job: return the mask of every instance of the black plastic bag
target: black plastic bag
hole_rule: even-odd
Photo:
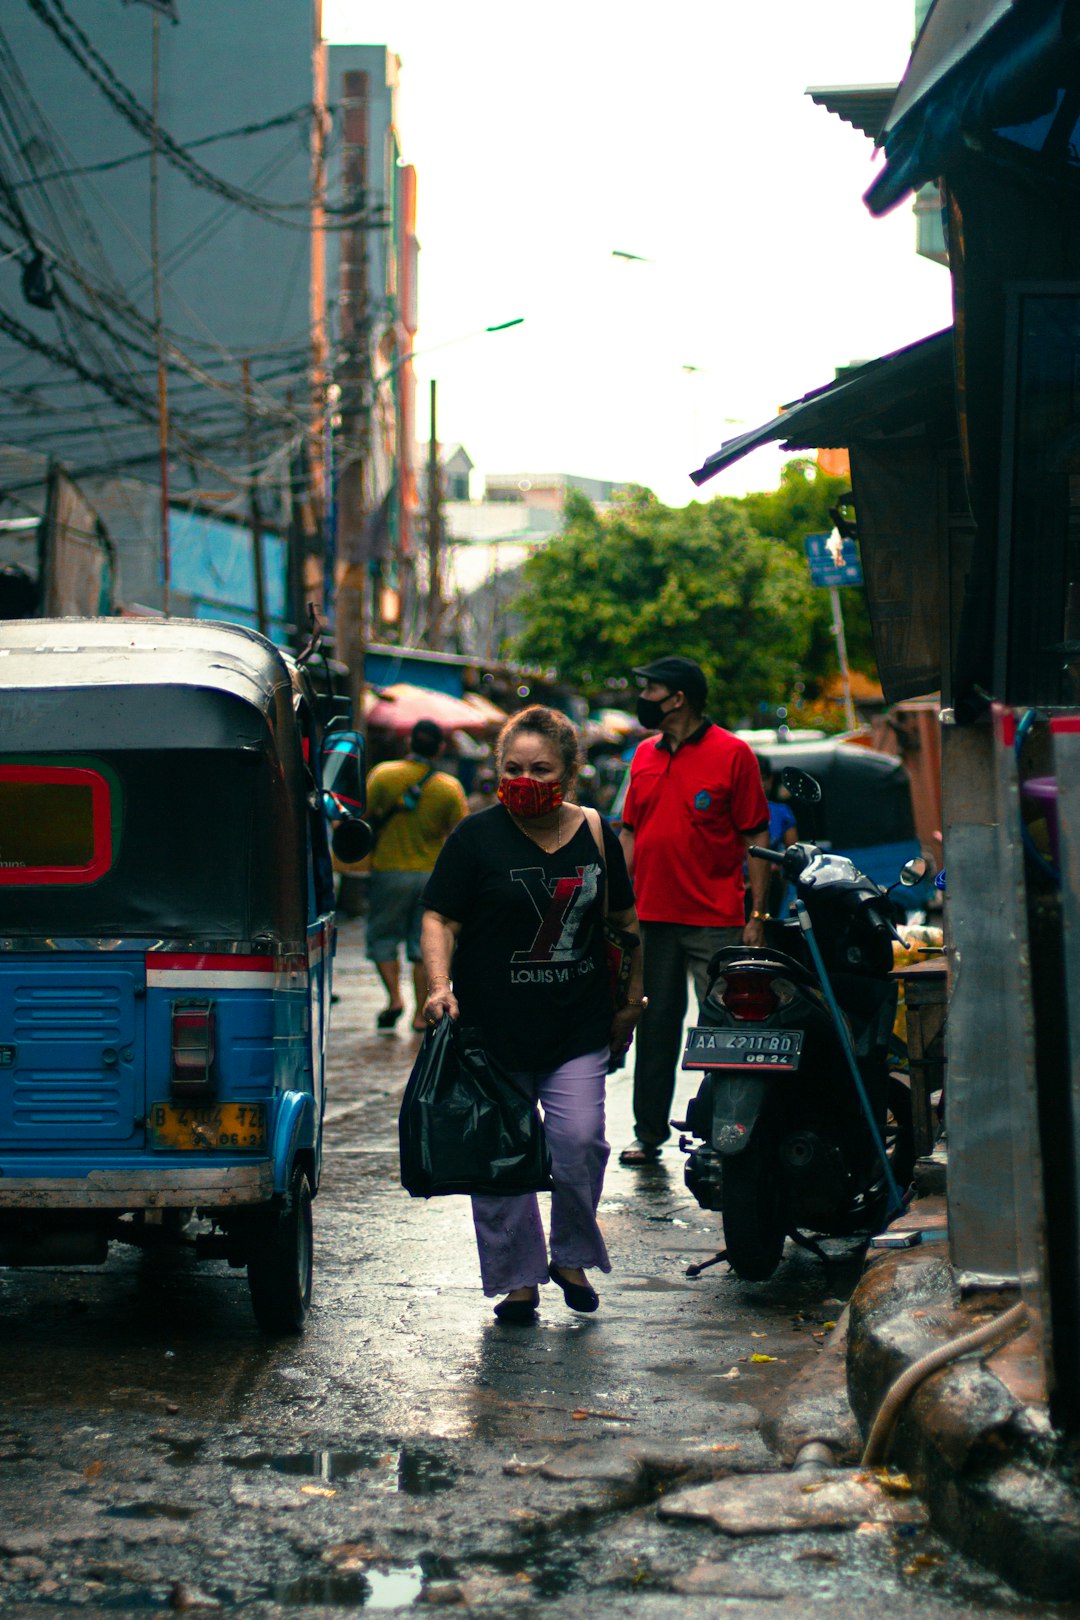
[[[399,1116],[401,1183],[414,1198],[458,1194],[513,1195],[552,1188],[550,1155],[537,1107],[518,1087],[512,1077],[485,1053],[475,1032],[460,1028],[446,1015],[435,1028],[427,1032],[406,1087]]]

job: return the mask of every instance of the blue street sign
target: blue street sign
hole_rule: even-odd
[[[813,534],[803,537],[813,585],[828,587],[862,585],[863,577],[857,547],[853,540],[843,539],[835,532],[828,534]]]

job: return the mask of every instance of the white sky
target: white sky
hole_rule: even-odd
[[[525,326],[458,344],[416,362],[423,436],[429,377],[438,378],[439,439],[464,443],[480,471],[558,471],[644,483],[675,506],[698,497],[686,473],[724,440],[772,416],[780,404],[832,379],[836,366],[883,354],[950,322],[948,271],[916,256],[910,206],[873,221],[861,200],[877,161],[871,141],[808,101],[807,85],[895,83],[905,67],[913,31],[913,0],[670,0],[658,7],[631,7],[608,0],[554,0],[530,8],[500,0],[324,0],[324,32],[334,42],[386,44],[402,58],[398,120],[404,158],[417,166],[421,253],[418,352],[520,314]],[[701,496],[773,487],[782,456],[766,449],[705,485]],[[614,259],[613,248],[644,255],[649,264]]]

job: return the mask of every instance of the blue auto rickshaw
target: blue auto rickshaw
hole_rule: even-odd
[[[13,620],[0,625],[0,1265],[101,1263],[113,1241],[151,1248],[178,1243],[247,1271],[255,1317],[264,1332],[299,1332],[305,1320],[312,1287],[312,1202],[319,1190],[334,928],[328,809],[350,860],[370,842],[363,815],[363,743],[338,720],[330,732],[303,665],[244,627],[211,621]],[[343,800],[323,794],[322,761],[331,747],[333,776],[349,789]]]

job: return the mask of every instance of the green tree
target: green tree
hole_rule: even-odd
[[[805,562],[804,538],[808,534],[829,532],[835,526],[829,511],[850,488],[850,480],[824,474],[811,458],[794,458],[783,465],[777,490],[750,493],[735,500],[759,535],[777,541]],[[851,586],[840,593],[848,655],[851,666],[876,677],[876,667],[869,616],[863,590]],[[815,587],[812,640],[807,654],[806,679],[815,684],[838,670],[835,639],[832,632],[829,592]]]
[[[567,498],[564,533],[533,555],[523,568],[524,588],[513,605],[524,624],[515,651],[525,660],[551,665],[583,691],[595,693],[663,652],[676,651],[696,659],[709,676],[713,712],[729,726],[751,722],[762,704],[788,703],[804,670],[816,605],[805,562],[787,547],[759,538],[738,503],[722,498],[669,509],[646,490],[632,490],[603,515],[577,492]]]

